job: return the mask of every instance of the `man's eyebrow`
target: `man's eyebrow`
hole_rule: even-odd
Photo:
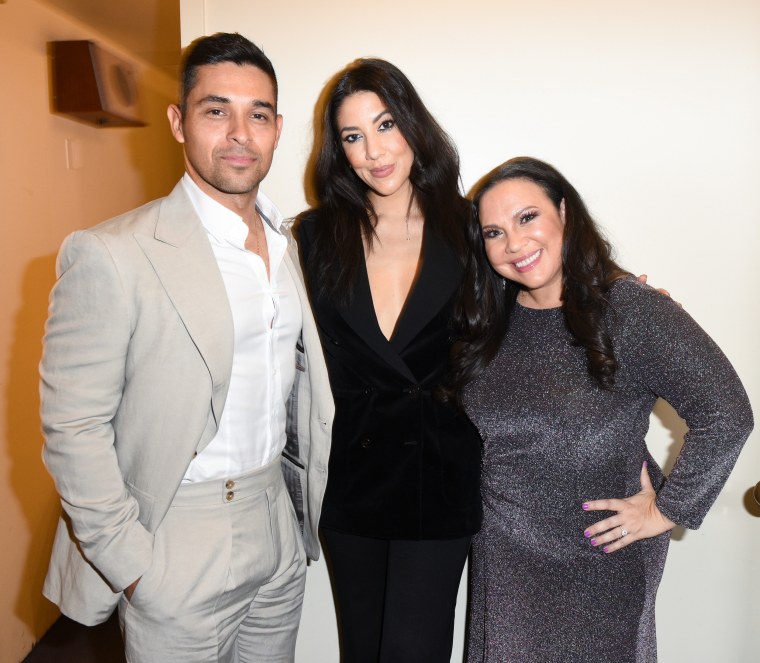
[[[255,99],[252,103],[253,108],[266,108],[274,112],[275,112],[274,106],[271,102],[263,100]]]
[[[199,104],[215,103],[220,104],[230,104],[231,102],[230,98],[218,95],[207,95],[207,96],[199,100]],[[251,103],[252,108],[265,108],[271,110],[273,113],[275,110],[273,104],[267,100],[254,99]]]
[[[230,100],[229,98],[217,95],[207,95],[207,96],[199,100],[199,104],[208,103],[214,103],[229,104]]]

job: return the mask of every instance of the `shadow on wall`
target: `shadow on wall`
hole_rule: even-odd
[[[159,118],[145,128],[126,130],[129,134],[128,147],[133,168],[139,173],[142,180],[143,199],[128,209],[150,201],[168,195],[184,172],[184,163],[182,146],[172,136],[166,112],[169,105],[175,102],[175,98],[151,89],[146,81],[146,89],[151,92],[144,95],[142,103],[145,117]]]
[[[31,535],[27,557],[20,581],[20,591],[15,603],[15,614],[36,633],[43,632],[58,614],[54,605],[41,600],[42,583],[48,563],[54,531],[60,508],[52,482],[41,460],[42,437],[39,418],[38,367],[41,354],[41,340],[47,312],[48,294],[55,280],[55,255],[49,255],[33,259],[26,269],[22,283],[22,306],[16,313],[8,373],[9,379],[5,395],[7,415],[6,437],[10,462],[9,483],[27,522],[27,530]]]

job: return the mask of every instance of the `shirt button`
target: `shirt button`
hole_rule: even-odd
[[[372,442],[370,438],[366,437],[360,441],[360,446],[365,449],[369,449],[372,444]]]
[[[230,490],[235,487],[235,481],[230,479],[226,481],[225,486],[228,490]]]
[[[226,493],[225,498],[228,502],[232,501],[234,497],[234,492],[232,491],[230,491]]]

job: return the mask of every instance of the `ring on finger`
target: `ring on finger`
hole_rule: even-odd
[[[621,535],[620,539],[621,538],[622,538],[629,534],[628,530],[622,527],[620,529]]]

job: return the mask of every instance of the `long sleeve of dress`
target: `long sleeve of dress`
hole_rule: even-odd
[[[663,514],[678,524],[693,529],[699,526],[725,483],[753,426],[753,416],[747,395],[731,363],[707,333],[683,310],[671,300],[650,289],[630,280],[616,285],[612,293],[611,328],[621,332],[613,335],[621,376],[629,371],[635,376],[634,381],[668,402],[686,422],[688,428],[683,447],[671,472],[658,494],[657,504]]]

